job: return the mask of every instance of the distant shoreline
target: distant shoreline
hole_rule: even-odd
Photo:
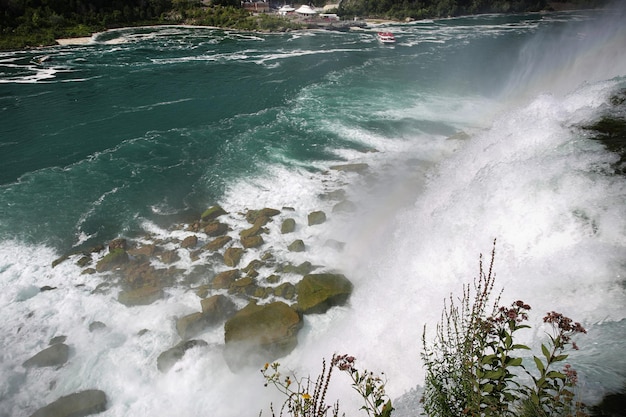
[[[87,37],[65,38],[55,39],[55,40],[57,44],[62,46],[73,45],[84,45],[90,43],[92,40],[92,36]]]

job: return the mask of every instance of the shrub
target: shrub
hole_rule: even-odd
[[[578,333],[587,333],[582,326],[559,313],[551,312],[544,317],[544,321],[552,326],[553,333],[549,335],[549,343],[540,345],[545,360],[533,355],[533,363],[538,375],[529,372],[523,364],[523,358],[515,355],[518,351],[529,350],[528,346],[513,343],[515,333],[530,326],[522,323],[527,322],[530,306],[522,301],[516,301],[509,307],[498,307],[500,295],[490,304],[495,278],[494,266],[495,254],[495,240],[488,271],[484,270],[482,254],[479,261],[479,274],[472,287],[465,286],[460,304],[456,305],[452,296],[444,308],[441,321],[438,325],[434,342],[429,346],[426,341],[426,329],[424,329],[422,358],[426,368],[426,373],[423,403],[427,415],[437,417],[470,415],[475,416],[515,416],[519,415],[548,416],[586,416],[584,404],[575,401],[576,371],[567,363],[562,371],[552,369],[569,356],[563,352],[569,345],[577,349],[571,337]],[[518,375],[522,370],[531,377],[532,384],[520,385]]]

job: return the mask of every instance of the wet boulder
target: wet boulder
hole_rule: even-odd
[[[106,394],[102,391],[94,389],[79,392],[64,396],[46,406],[41,408],[29,417],[82,417],[102,412],[106,410],[107,399]]]
[[[236,267],[241,259],[244,253],[244,249],[236,247],[230,247],[225,250],[224,255],[224,262],[226,266],[232,267]]]
[[[118,301],[122,304],[129,306],[148,305],[162,298],[164,294],[163,290],[159,287],[149,286],[145,286],[139,288],[127,291],[121,291],[118,296]]]
[[[208,222],[217,218],[218,217],[227,213],[221,206],[217,205],[211,207],[204,211],[201,215],[201,220],[204,222]]]
[[[246,213],[245,217],[247,221],[251,224],[262,226],[263,225],[270,221],[270,218],[280,214],[280,210],[275,209],[271,208],[264,208],[260,210],[250,210]]]
[[[220,236],[209,242],[203,247],[206,250],[215,251],[223,247],[232,240],[232,237],[231,237],[227,235],[222,235],[224,236]]]
[[[218,221],[213,221],[211,222],[205,226],[203,230],[206,235],[213,237],[223,235],[228,231],[228,225],[225,224]]]
[[[109,253],[99,260],[96,266],[96,270],[99,272],[109,271],[114,269],[123,265],[129,261],[129,257],[125,249],[121,248],[115,248],[109,251]]]
[[[233,315],[236,310],[235,304],[227,297],[223,295],[215,295],[201,301],[202,311],[190,314],[179,318],[176,323],[176,328],[179,335],[184,341],[200,333],[205,330],[218,324],[224,321],[229,317]]]
[[[303,277],[301,281],[296,284],[297,301],[297,308],[305,314],[325,313],[329,308],[345,304],[352,293],[353,285],[344,275],[340,274],[322,273],[324,274],[309,274]]]
[[[305,251],[305,246],[304,242],[300,239],[295,240],[295,241],[288,245],[287,249],[292,252],[301,252]]]
[[[225,334],[225,345],[224,356],[227,363],[231,369],[236,370],[248,366],[257,366],[261,363],[272,361],[291,352],[297,346],[297,335],[303,324],[301,314],[285,303],[280,301],[262,305],[258,305],[253,301],[226,321],[224,328]]]
[[[196,235],[190,235],[185,238],[181,243],[181,247],[184,248],[193,248],[197,245],[198,241],[198,239]]]
[[[245,248],[255,248],[260,246],[264,244],[264,241],[262,237],[257,235],[258,236],[251,236],[243,238],[242,236],[241,240],[242,246]]]
[[[326,214],[322,211],[314,211],[308,215],[308,225],[310,226],[322,224],[326,221]]]
[[[35,355],[24,362],[23,366],[27,368],[38,367],[60,366],[67,362],[69,355],[69,346],[63,343],[57,343],[39,352]]]
[[[295,219],[291,218],[284,219],[281,225],[281,234],[286,234],[291,233],[295,231],[296,224]]]

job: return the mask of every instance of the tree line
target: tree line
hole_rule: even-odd
[[[212,0],[208,6],[200,0],[0,0],[0,49],[20,49],[25,47],[55,44],[55,38],[85,36],[110,28],[148,24],[174,24],[187,23],[204,24],[250,30],[271,30],[294,26],[279,19],[253,18],[243,10],[241,0]],[[380,17],[394,19],[418,19],[486,13],[512,13],[545,10],[549,5],[548,0],[342,0],[337,14],[343,17]],[[605,0],[568,0],[568,3],[577,3],[584,7],[601,5]],[[314,6],[323,6],[328,0],[309,0]],[[284,3],[277,0],[270,0],[276,2],[276,8]]]
[[[554,1],[542,0],[342,0],[339,9],[339,14],[344,17],[355,16],[363,16],[396,19],[418,19],[450,17],[491,13],[512,13],[535,12],[545,10],[550,10],[552,5],[559,3],[567,3],[581,8],[594,7],[599,7],[609,2],[602,0],[558,0]]]

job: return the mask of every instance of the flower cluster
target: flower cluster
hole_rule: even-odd
[[[529,305],[520,300],[517,301],[512,303],[510,308],[502,306],[498,308],[497,313],[495,317],[490,317],[488,320],[494,323],[499,324],[513,320],[518,324],[529,319],[527,313],[531,308]]]
[[[563,314],[552,311],[552,312],[547,313],[542,322],[552,324],[558,331],[558,338],[560,338],[560,342],[564,345],[568,344],[571,340],[572,336],[578,333],[586,334],[587,332],[585,328],[578,322],[574,322],[571,318],[564,316]],[[572,346],[575,350],[579,350],[575,342],[572,342]]]
[[[566,377],[568,385],[570,386],[574,386],[576,385],[578,381],[578,377],[577,372],[576,370],[572,368],[570,364],[566,364],[563,369],[563,373]]]
[[[342,355],[337,355],[335,354],[332,359],[331,366],[336,366],[339,370],[344,371],[352,372],[355,370],[354,366],[355,358],[346,354]]]

